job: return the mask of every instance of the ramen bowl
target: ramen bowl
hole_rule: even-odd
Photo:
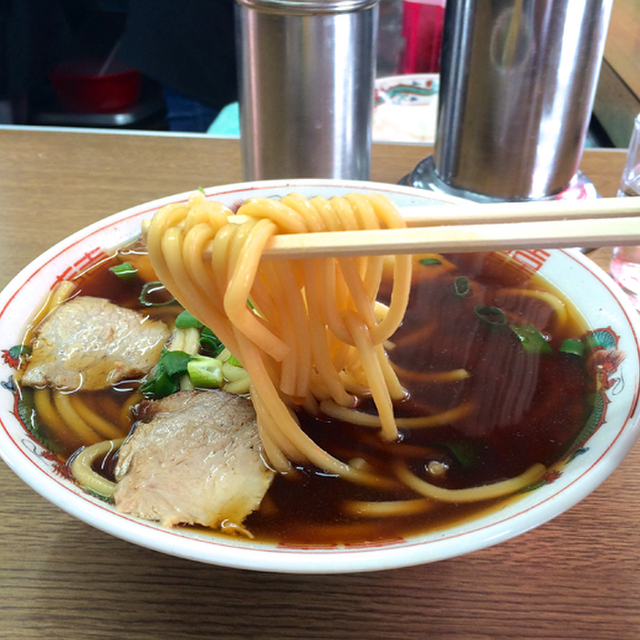
[[[435,140],[437,119],[440,76],[433,73],[424,73],[382,77],[375,80],[374,107],[372,129],[373,140],[379,142],[400,142],[433,144]]]
[[[598,351],[600,366],[594,409],[568,453],[522,494],[461,523],[424,533],[353,545],[292,545],[235,538],[188,528],[168,528],[115,511],[115,507],[78,487],[65,465],[32,435],[19,416],[16,391],[12,381],[17,363],[16,346],[21,344],[26,326],[36,314],[49,291],[58,281],[83,271],[90,264],[139,235],[142,220],[150,218],[161,206],[173,202],[185,202],[190,194],[184,193],[141,205],[116,214],[75,233],[40,256],[13,279],[0,295],[0,329],[2,356],[0,363],[0,454],[8,466],[33,489],[71,515],[108,534],[157,551],[205,563],[252,570],[299,573],[338,573],[381,570],[438,561],[475,551],[531,530],[569,509],[605,481],[633,446],[639,434],[638,388],[640,377],[639,327],[636,313],[609,277],[577,250],[515,251],[510,254],[517,267],[531,274],[540,274],[581,312],[586,324],[590,348]],[[306,195],[344,195],[352,191],[385,193],[401,207],[447,203],[454,205],[458,201],[407,187],[363,182],[295,180],[230,185],[205,189],[206,196],[233,207],[251,196],[282,196],[293,191]]]

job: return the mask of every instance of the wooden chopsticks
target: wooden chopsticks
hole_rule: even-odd
[[[640,245],[640,197],[629,197],[568,201],[542,201],[488,204],[440,205],[403,208],[402,212],[410,228],[276,235],[265,248],[263,257],[272,259],[406,254],[459,252],[572,247],[594,247],[612,245]]]
[[[578,219],[640,216],[640,197],[622,197],[620,198],[598,198],[586,200],[571,200],[504,202],[489,204],[480,204],[471,202],[456,206],[450,204],[409,207],[402,208],[403,216],[409,226],[429,226],[437,224],[445,225],[543,221],[550,220],[571,220]]]

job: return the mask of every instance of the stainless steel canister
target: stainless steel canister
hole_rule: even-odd
[[[561,192],[568,184],[578,169],[592,108],[613,0],[455,0],[447,3],[441,65],[440,99],[436,145],[433,160],[437,177],[455,189],[499,199],[539,199]]]
[[[241,133],[244,179],[252,180],[305,177],[320,178],[368,179],[370,170],[371,130],[374,93],[378,0],[237,0],[237,32],[239,57]]]

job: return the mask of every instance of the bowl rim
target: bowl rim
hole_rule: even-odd
[[[72,516],[113,536],[156,551],[196,561],[241,569],[306,574],[346,573],[384,570],[438,561],[485,548],[514,537],[546,522],[575,505],[602,483],[622,461],[638,437],[640,428],[640,411],[637,385],[629,414],[615,437],[593,462],[558,492],[528,506],[521,500],[522,510],[469,529],[432,535],[428,541],[422,536],[415,536],[403,541],[363,547],[297,547],[241,542],[215,534],[186,533],[180,529],[166,529],[156,524],[121,514],[63,479],[52,475],[12,435],[4,422],[18,420],[0,405],[0,455],[15,474],[39,494]],[[167,203],[186,200],[196,190],[191,190],[136,205],[97,221],[77,231],[48,249],[20,271],[0,293],[0,324],[25,282],[39,274],[46,266],[72,249],[97,237],[106,230],[124,238],[104,249],[112,249],[125,241],[124,237],[134,220],[141,219]],[[244,199],[256,191],[304,188],[329,188],[377,190],[422,201],[426,199],[454,204],[464,204],[465,200],[402,186],[368,181],[296,179],[236,183],[203,189],[208,197],[232,196],[241,193]],[[640,322],[634,309],[606,273],[577,250],[553,250],[553,254],[566,256],[566,260],[600,282],[617,304],[635,340],[635,348],[639,351]],[[33,314],[42,300],[37,300],[32,309]]]
[[[386,84],[390,82],[398,82],[402,84],[410,79],[421,80],[419,81],[427,80],[431,80],[439,84],[440,77],[440,73],[436,72],[415,72],[417,73],[396,74],[385,76],[381,76],[375,79],[375,84],[377,88],[379,84]]]

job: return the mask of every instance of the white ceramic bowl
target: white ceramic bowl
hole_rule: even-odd
[[[432,144],[435,140],[437,119],[440,74],[410,74],[378,78],[375,82],[374,106],[372,132],[373,140],[377,142],[407,142]]]
[[[599,330],[604,360],[610,364],[601,388],[608,402],[602,424],[594,424],[595,430],[567,462],[546,475],[542,485],[496,512],[439,532],[371,546],[322,548],[297,548],[244,541],[182,529],[168,529],[118,513],[105,503],[82,491],[65,475],[48,451],[32,439],[15,414],[15,396],[4,383],[0,389],[0,454],[13,471],[40,494],[74,516],[99,529],[139,545],[189,559],[233,567],[269,571],[309,573],[330,573],[379,570],[435,561],[464,554],[508,539],[541,524],[571,507],[600,485],[622,460],[638,437],[639,419],[638,387],[640,376],[639,331],[637,315],[608,276],[577,251],[556,251],[513,252],[514,257],[543,275],[570,298],[585,317],[591,330]],[[23,329],[59,276],[80,268],[102,251],[110,251],[138,234],[141,221],[169,202],[186,200],[189,194],[182,194],[129,209],[89,226],[48,250],[19,274],[0,295],[1,380],[8,381],[13,372],[9,349],[20,343]],[[451,200],[406,187],[361,182],[294,180],[233,185],[208,189],[205,193],[231,206],[249,196],[278,196],[295,190],[305,195],[339,195],[354,191],[365,192],[370,190],[387,193],[402,207]],[[618,350],[626,356],[620,364],[611,356]]]

